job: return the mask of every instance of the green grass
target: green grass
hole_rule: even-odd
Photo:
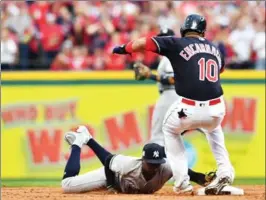
[[[4,187],[31,187],[29,186],[36,187],[41,187],[39,186],[48,187],[60,187],[60,180],[58,179],[20,179],[6,179],[1,181],[1,186]],[[265,185],[265,178],[239,178],[234,181],[234,185]],[[172,184],[170,181],[169,184]]]
[[[78,80],[39,80],[35,79],[37,80],[2,80],[1,83],[4,86],[26,86],[47,85],[53,86],[64,85],[69,85],[73,86],[84,85],[124,85],[150,85],[150,84],[154,85],[154,81],[150,80],[144,81],[139,81],[139,82],[133,79],[115,79],[117,80],[112,79],[108,80],[108,79],[97,80],[99,79]],[[265,79],[223,79],[221,80],[223,84],[265,84]]]

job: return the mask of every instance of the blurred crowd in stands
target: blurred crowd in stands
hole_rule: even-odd
[[[204,1],[191,2],[179,1],[113,1],[100,2],[92,1],[27,1],[23,2],[3,1],[1,5],[1,70],[123,70],[132,68],[133,61],[142,61],[153,69],[157,67],[159,57],[155,53],[137,54],[130,56],[122,56],[112,55],[111,51],[114,45],[122,44],[143,36],[153,36],[157,34],[160,28],[172,28],[180,37],[179,28],[187,14],[198,13],[204,15],[208,24],[206,37],[215,42],[226,59],[226,67],[233,69],[265,69],[265,1],[234,1],[230,2]]]

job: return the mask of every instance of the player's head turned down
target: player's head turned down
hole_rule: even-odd
[[[142,171],[144,175],[154,175],[157,171],[159,169],[160,165],[166,162],[164,158],[164,154],[163,150],[161,146],[155,143],[148,143],[143,147],[142,162]]]
[[[182,37],[184,37],[188,35],[198,35],[202,37],[204,37],[206,29],[207,24],[206,20],[203,16],[196,14],[192,14],[187,16],[183,24],[180,29],[180,33]]]

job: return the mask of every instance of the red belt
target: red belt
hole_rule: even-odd
[[[182,103],[184,103],[188,105],[195,106],[196,105],[196,101],[188,99],[182,98]],[[209,106],[215,105],[221,102],[221,99],[219,98],[215,99],[209,101]]]

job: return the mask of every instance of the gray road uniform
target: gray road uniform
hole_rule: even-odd
[[[117,155],[113,157],[110,163],[110,168],[116,175],[119,180],[120,187],[123,193],[140,194],[146,194],[153,193],[157,191],[162,188],[165,183],[172,177],[172,171],[168,162],[161,164],[160,168],[154,177],[150,180],[146,181],[141,172],[142,166],[142,162],[140,158],[133,157],[121,155]],[[106,178],[104,170],[104,166],[98,169],[85,174],[67,178],[62,180],[61,184],[64,192],[76,193],[81,192],[86,192],[106,187]]]
[[[162,188],[165,183],[172,177],[172,172],[170,166],[167,162],[165,164],[161,164],[160,168],[156,174],[151,180],[148,181],[147,182],[142,173],[142,160],[137,158],[126,156],[118,155],[113,158],[113,160],[110,164],[110,169],[118,174],[121,189],[123,193],[142,193],[144,194],[153,193],[157,191]],[[121,164],[121,163],[126,163],[122,165]]]
[[[156,103],[153,113],[152,119],[151,136],[149,143],[156,143],[162,146],[164,146],[164,136],[162,130],[163,120],[166,113],[168,109],[176,100],[178,96],[177,95],[175,91],[175,86],[173,85],[165,85],[161,83],[157,83],[159,88],[160,96]],[[174,74],[173,69],[170,62],[167,57],[162,57],[157,70],[159,76],[164,77],[174,77]]]

